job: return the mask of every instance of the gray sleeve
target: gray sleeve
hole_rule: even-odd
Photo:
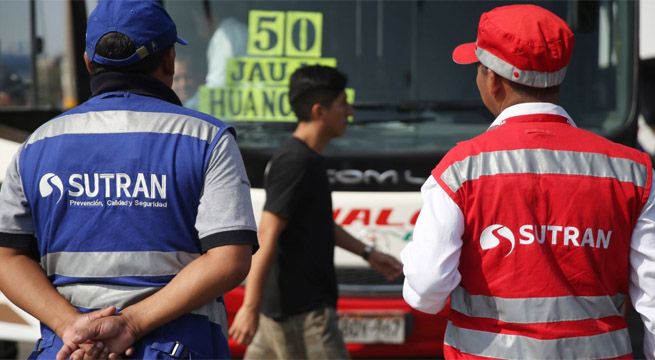
[[[241,155],[234,137],[231,133],[227,132],[222,135],[211,156],[205,175],[204,186],[200,201],[196,223],[203,252],[217,246],[237,244],[252,244],[254,252],[258,247],[255,222],[250,194],[250,186]]]
[[[18,248],[30,248],[35,245],[34,230],[34,226],[31,211],[24,192],[19,170],[19,150],[15,155],[6,171],[4,182],[0,188],[0,246]]]

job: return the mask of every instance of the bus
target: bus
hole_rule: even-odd
[[[287,85],[290,74],[299,67],[312,64],[336,66],[349,75],[347,95],[356,110],[345,136],[334,140],[325,151],[333,201],[334,221],[360,239],[395,257],[412,237],[412,231],[421,206],[420,187],[442,156],[456,143],[484,132],[494,118],[481,103],[475,83],[475,68],[453,64],[450,53],[457,44],[474,40],[480,15],[494,7],[517,2],[485,1],[383,1],[205,0],[191,1],[163,0],[189,46],[177,46],[176,77],[172,86],[186,106],[211,114],[234,125],[251,184],[253,204],[258,219],[264,203],[263,176],[266,164],[278,146],[288,139],[296,124],[288,102]],[[88,96],[88,77],[81,62],[86,17],[95,5],[94,1],[0,1],[0,65],[13,75],[16,100],[0,106],[0,135],[16,144],[36,127],[58,113],[84,101]],[[636,138],[638,55],[638,2],[604,0],[600,1],[533,1],[565,19],[576,35],[575,49],[561,93],[562,104],[580,127],[633,147]],[[434,316],[412,310],[402,299],[402,279],[389,284],[360,258],[337,248],[335,259],[340,294],[338,303],[339,323],[352,358],[400,358],[440,356],[448,309]],[[233,318],[243,299],[243,286],[225,295],[229,319]],[[230,339],[231,354],[239,358],[246,350]]]

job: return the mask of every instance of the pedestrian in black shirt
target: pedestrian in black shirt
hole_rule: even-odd
[[[267,167],[265,179],[266,201],[259,228],[260,249],[254,260],[248,280],[244,302],[236,316],[229,334],[238,342],[248,346],[245,359],[349,358],[338,326],[336,313],[337,287],[333,258],[335,245],[364,257],[372,267],[391,281],[401,275],[402,266],[395,258],[382,253],[354,238],[334,222],[332,215],[332,205],[324,158],[321,153],[330,141],[345,132],[348,116],[352,115],[352,108],[346,99],[345,90],[347,79],[344,74],[333,68],[321,66],[309,66],[297,70],[291,77],[289,95],[291,105],[298,119],[298,125],[292,137],[273,157]]]

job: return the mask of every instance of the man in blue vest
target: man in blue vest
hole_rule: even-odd
[[[171,88],[174,74],[175,43],[187,43],[177,36],[176,26],[158,1],[100,1],[90,16],[87,29],[85,61],[91,74],[92,99],[41,126],[25,141],[10,166],[0,193],[0,289],[10,300],[41,321],[42,336],[30,358],[49,358],[59,357],[105,356],[127,353],[138,358],[184,357],[205,358],[228,358],[226,312],[221,295],[239,284],[249,272],[251,255],[258,247],[248,181],[232,128],[210,116],[183,108]]]

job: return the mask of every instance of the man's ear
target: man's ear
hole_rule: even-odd
[[[315,120],[324,118],[323,117],[323,110],[324,112],[323,106],[319,103],[317,102],[312,105],[311,109],[310,120]]]
[[[164,74],[169,76],[173,76],[175,72],[175,62],[176,54],[175,49],[176,48],[172,47],[165,51],[162,61],[162,70]]]
[[[89,74],[91,74],[92,70],[91,61],[88,56],[87,52],[85,51],[83,55],[83,61],[84,59],[85,66]]]
[[[500,97],[498,96],[503,96],[504,93],[503,80],[506,80],[494,72],[490,70],[488,74],[488,78],[491,94],[496,98]]]

